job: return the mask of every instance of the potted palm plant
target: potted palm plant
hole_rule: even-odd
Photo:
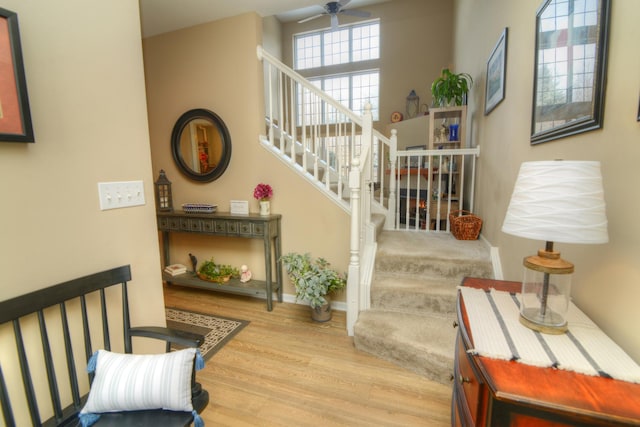
[[[296,253],[289,253],[282,256],[281,259],[289,277],[296,289],[296,300],[303,300],[308,302],[311,308],[311,316],[313,320],[321,322],[327,321],[331,319],[331,307],[328,294],[345,288],[346,284],[346,275],[339,273],[330,267],[330,263],[323,258],[318,258],[313,260],[309,253],[302,254]]]
[[[442,70],[441,75],[433,81],[431,88],[434,104],[437,107],[443,107],[451,105],[463,105],[464,98],[468,91],[473,81],[471,76],[466,73],[455,74],[446,68]]]

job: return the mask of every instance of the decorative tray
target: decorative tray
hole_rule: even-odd
[[[193,203],[182,204],[183,211],[186,213],[213,213],[217,210],[217,205],[216,205]]]

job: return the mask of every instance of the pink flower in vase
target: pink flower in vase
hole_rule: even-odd
[[[272,196],[273,195],[273,191],[270,185],[261,183],[255,187],[253,195],[254,195],[254,198],[260,201],[265,201],[269,200]]]

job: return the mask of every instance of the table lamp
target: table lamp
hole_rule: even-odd
[[[537,255],[524,258],[524,275],[522,286],[520,313],[520,322],[533,330],[551,334],[561,334],[567,331],[566,317],[570,301],[571,277],[574,270],[573,264],[560,258],[560,253],[553,249],[554,242],[585,244],[608,243],[607,223],[603,188],[599,162],[555,160],[522,163],[502,228],[503,232],[520,237],[546,241],[545,248],[538,251]]]

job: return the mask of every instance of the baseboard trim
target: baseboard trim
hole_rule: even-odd
[[[283,294],[283,302],[296,304],[303,305],[308,305],[308,303],[304,301],[299,301],[301,300],[296,301],[296,296],[291,294]],[[333,310],[340,311],[346,311],[346,302],[340,301],[332,301],[331,306]]]
[[[500,257],[499,248],[492,246],[490,242],[480,233],[480,238],[484,243],[490,250],[490,255],[493,269],[494,279],[499,280],[503,280],[503,274]]]

